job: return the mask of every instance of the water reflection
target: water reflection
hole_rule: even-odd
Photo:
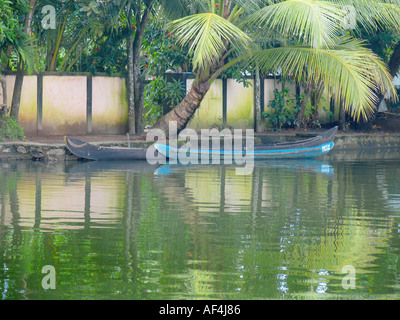
[[[3,299],[102,298],[146,299],[207,298],[227,299],[346,298],[398,297],[399,285],[397,271],[399,252],[400,165],[398,159],[384,154],[385,158],[363,156],[335,153],[321,161],[284,161],[258,162],[250,175],[238,175],[234,166],[184,166],[174,165],[152,166],[144,162],[90,162],[48,163],[28,162],[0,163],[0,290]],[[57,290],[42,290],[41,285],[41,267],[52,264],[57,270]],[[357,270],[357,288],[349,291],[342,288],[342,268],[352,264]]]

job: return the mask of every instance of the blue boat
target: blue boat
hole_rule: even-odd
[[[157,143],[154,145],[158,152],[170,159],[179,159],[179,154],[187,154],[189,151],[191,156],[207,157],[219,156],[221,159],[240,156],[245,157],[245,156],[254,157],[254,160],[283,159],[312,158],[321,156],[332,150],[334,146],[334,139],[338,131],[338,127],[334,127],[314,137],[298,141],[273,144],[274,145],[255,145],[254,148],[248,149],[244,147],[240,150],[232,150],[194,149],[178,148],[163,144]]]

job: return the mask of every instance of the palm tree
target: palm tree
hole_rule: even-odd
[[[385,90],[392,98],[397,96],[392,82],[392,78],[385,64],[362,41],[354,39],[343,30],[343,22],[346,18],[346,11],[342,10],[345,5],[351,5],[355,9],[358,24],[371,31],[383,26],[398,28],[400,7],[396,6],[398,0],[338,0],[324,1],[310,0],[262,1],[222,0],[218,1],[200,0],[202,12],[173,21],[169,26],[181,45],[188,45],[194,57],[193,62],[196,78],[191,89],[183,100],[173,109],[156,123],[154,127],[160,128],[167,132],[169,121],[177,121],[179,131],[184,128],[193,116],[213,81],[223,70],[240,61],[246,61],[247,66],[258,66],[263,73],[280,71],[282,75],[289,76],[304,85],[307,101],[311,93],[311,88],[313,84],[322,82],[335,98],[342,100],[347,111],[357,120],[370,117],[373,112],[379,90]],[[259,43],[265,35],[274,32],[280,37],[274,46],[262,49]],[[227,63],[227,57],[234,53],[236,58]]]
[[[197,76],[190,90],[184,99],[174,108],[167,114],[157,121],[154,126],[168,132],[168,125],[170,121],[176,121],[177,125],[178,131],[183,130],[193,116],[210,87],[213,81],[226,67],[230,65],[227,61],[228,56],[236,50],[240,50],[244,51],[251,43],[250,37],[240,28],[236,24],[241,16],[245,12],[243,8],[233,1],[226,0],[224,1],[197,1],[198,5],[197,9],[202,11],[199,13],[193,14],[174,21],[170,24],[171,29],[177,39],[179,44],[183,46],[188,45],[189,51],[193,53],[193,73]],[[251,0],[248,4],[254,4]]]
[[[381,91],[388,93],[390,97],[397,97],[392,81],[392,75],[388,72],[387,67],[379,57],[366,47],[366,43],[349,36],[350,31],[344,32],[343,25],[346,20],[346,11],[339,10],[346,5],[353,9],[359,27],[371,32],[383,27],[390,27],[396,29],[400,27],[398,19],[400,12],[400,7],[394,5],[394,1],[368,1],[364,0],[350,1],[333,0],[329,2],[306,0],[304,1],[284,1],[265,7],[251,16],[247,22],[265,23],[287,38],[294,35],[301,35],[294,44],[288,46],[284,44],[280,47],[256,51],[254,60],[261,65],[263,70],[273,70],[278,68],[285,74],[289,74],[297,80],[302,82],[305,89],[306,97],[303,101],[298,117],[298,124],[304,112],[305,103],[312,94],[312,88],[317,84],[326,86],[338,101],[342,101],[345,109],[357,122],[361,119],[366,120],[372,116]],[[353,33],[358,34],[357,28]],[[353,28],[358,27],[355,23]]]

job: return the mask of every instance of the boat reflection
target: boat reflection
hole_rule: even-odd
[[[176,164],[170,164],[168,163],[157,168],[154,172],[155,175],[167,175],[183,169],[196,169],[219,168],[223,167],[240,169],[236,172],[241,175],[252,174],[254,168],[278,169],[282,169],[295,171],[310,172],[321,173],[330,176],[334,174],[334,168],[329,163],[319,160],[310,159],[304,160],[283,160],[257,161],[253,164],[246,167],[244,166],[216,164],[190,164],[186,165]]]

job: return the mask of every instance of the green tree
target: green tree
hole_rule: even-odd
[[[23,33],[27,36],[24,36],[25,42],[23,46],[26,48],[17,51],[18,57],[17,72],[14,87],[11,105],[10,115],[14,118],[15,121],[18,121],[21,96],[24,75],[25,69],[25,64],[29,61],[24,57],[23,53],[25,49],[34,48],[33,44],[32,31],[31,25],[34,14],[36,8],[37,0],[29,0],[27,5],[23,28]],[[18,48],[22,49],[21,47]]]
[[[129,114],[129,133],[134,134],[143,132],[144,85],[143,74],[140,62],[143,39],[146,27],[150,20],[151,14],[154,13],[156,0],[117,0],[103,4],[102,11],[109,16],[114,31],[119,32],[125,37],[126,41],[127,63],[127,78],[126,76]],[[91,6],[96,7],[96,4]],[[91,1],[93,4],[95,1]]]
[[[16,61],[17,69],[17,73],[11,105],[11,116],[18,121],[19,106],[23,79],[23,73],[26,66],[30,68],[34,65],[35,49],[31,35],[31,23],[35,6],[37,1],[31,0],[22,0],[13,2],[5,0],[0,0],[0,65],[1,69],[8,69],[14,59]],[[18,19],[18,15],[25,15],[23,26]],[[4,81],[2,81],[3,85],[3,90],[5,93]]]
[[[118,15],[117,11],[113,12],[109,10],[109,2],[99,2],[88,0],[67,0],[63,1],[53,0],[42,0],[36,13],[34,21],[41,21],[46,18],[48,13],[44,10],[48,5],[55,9],[56,16],[55,27],[43,28],[41,23],[34,24],[34,33],[38,39],[39,53],[39,70],[54,71],[96,72],[121,73],[125,70],[126,55],[124,30],[126,29],[126,23],[111,23]]]
[[[18,20],[14,17],[12,8],[10,7],[11,2],[6,0],[0,0],[0,9],[1,7],[0,16],[0,85],[2,90],[3,106],[0,105],[0,116],[5,112],[4,108],[7,104],[7,93],[6,82],[2,74],[2,69],[6,69],[12,45],[16,38],[16,33],[18,30]]]

